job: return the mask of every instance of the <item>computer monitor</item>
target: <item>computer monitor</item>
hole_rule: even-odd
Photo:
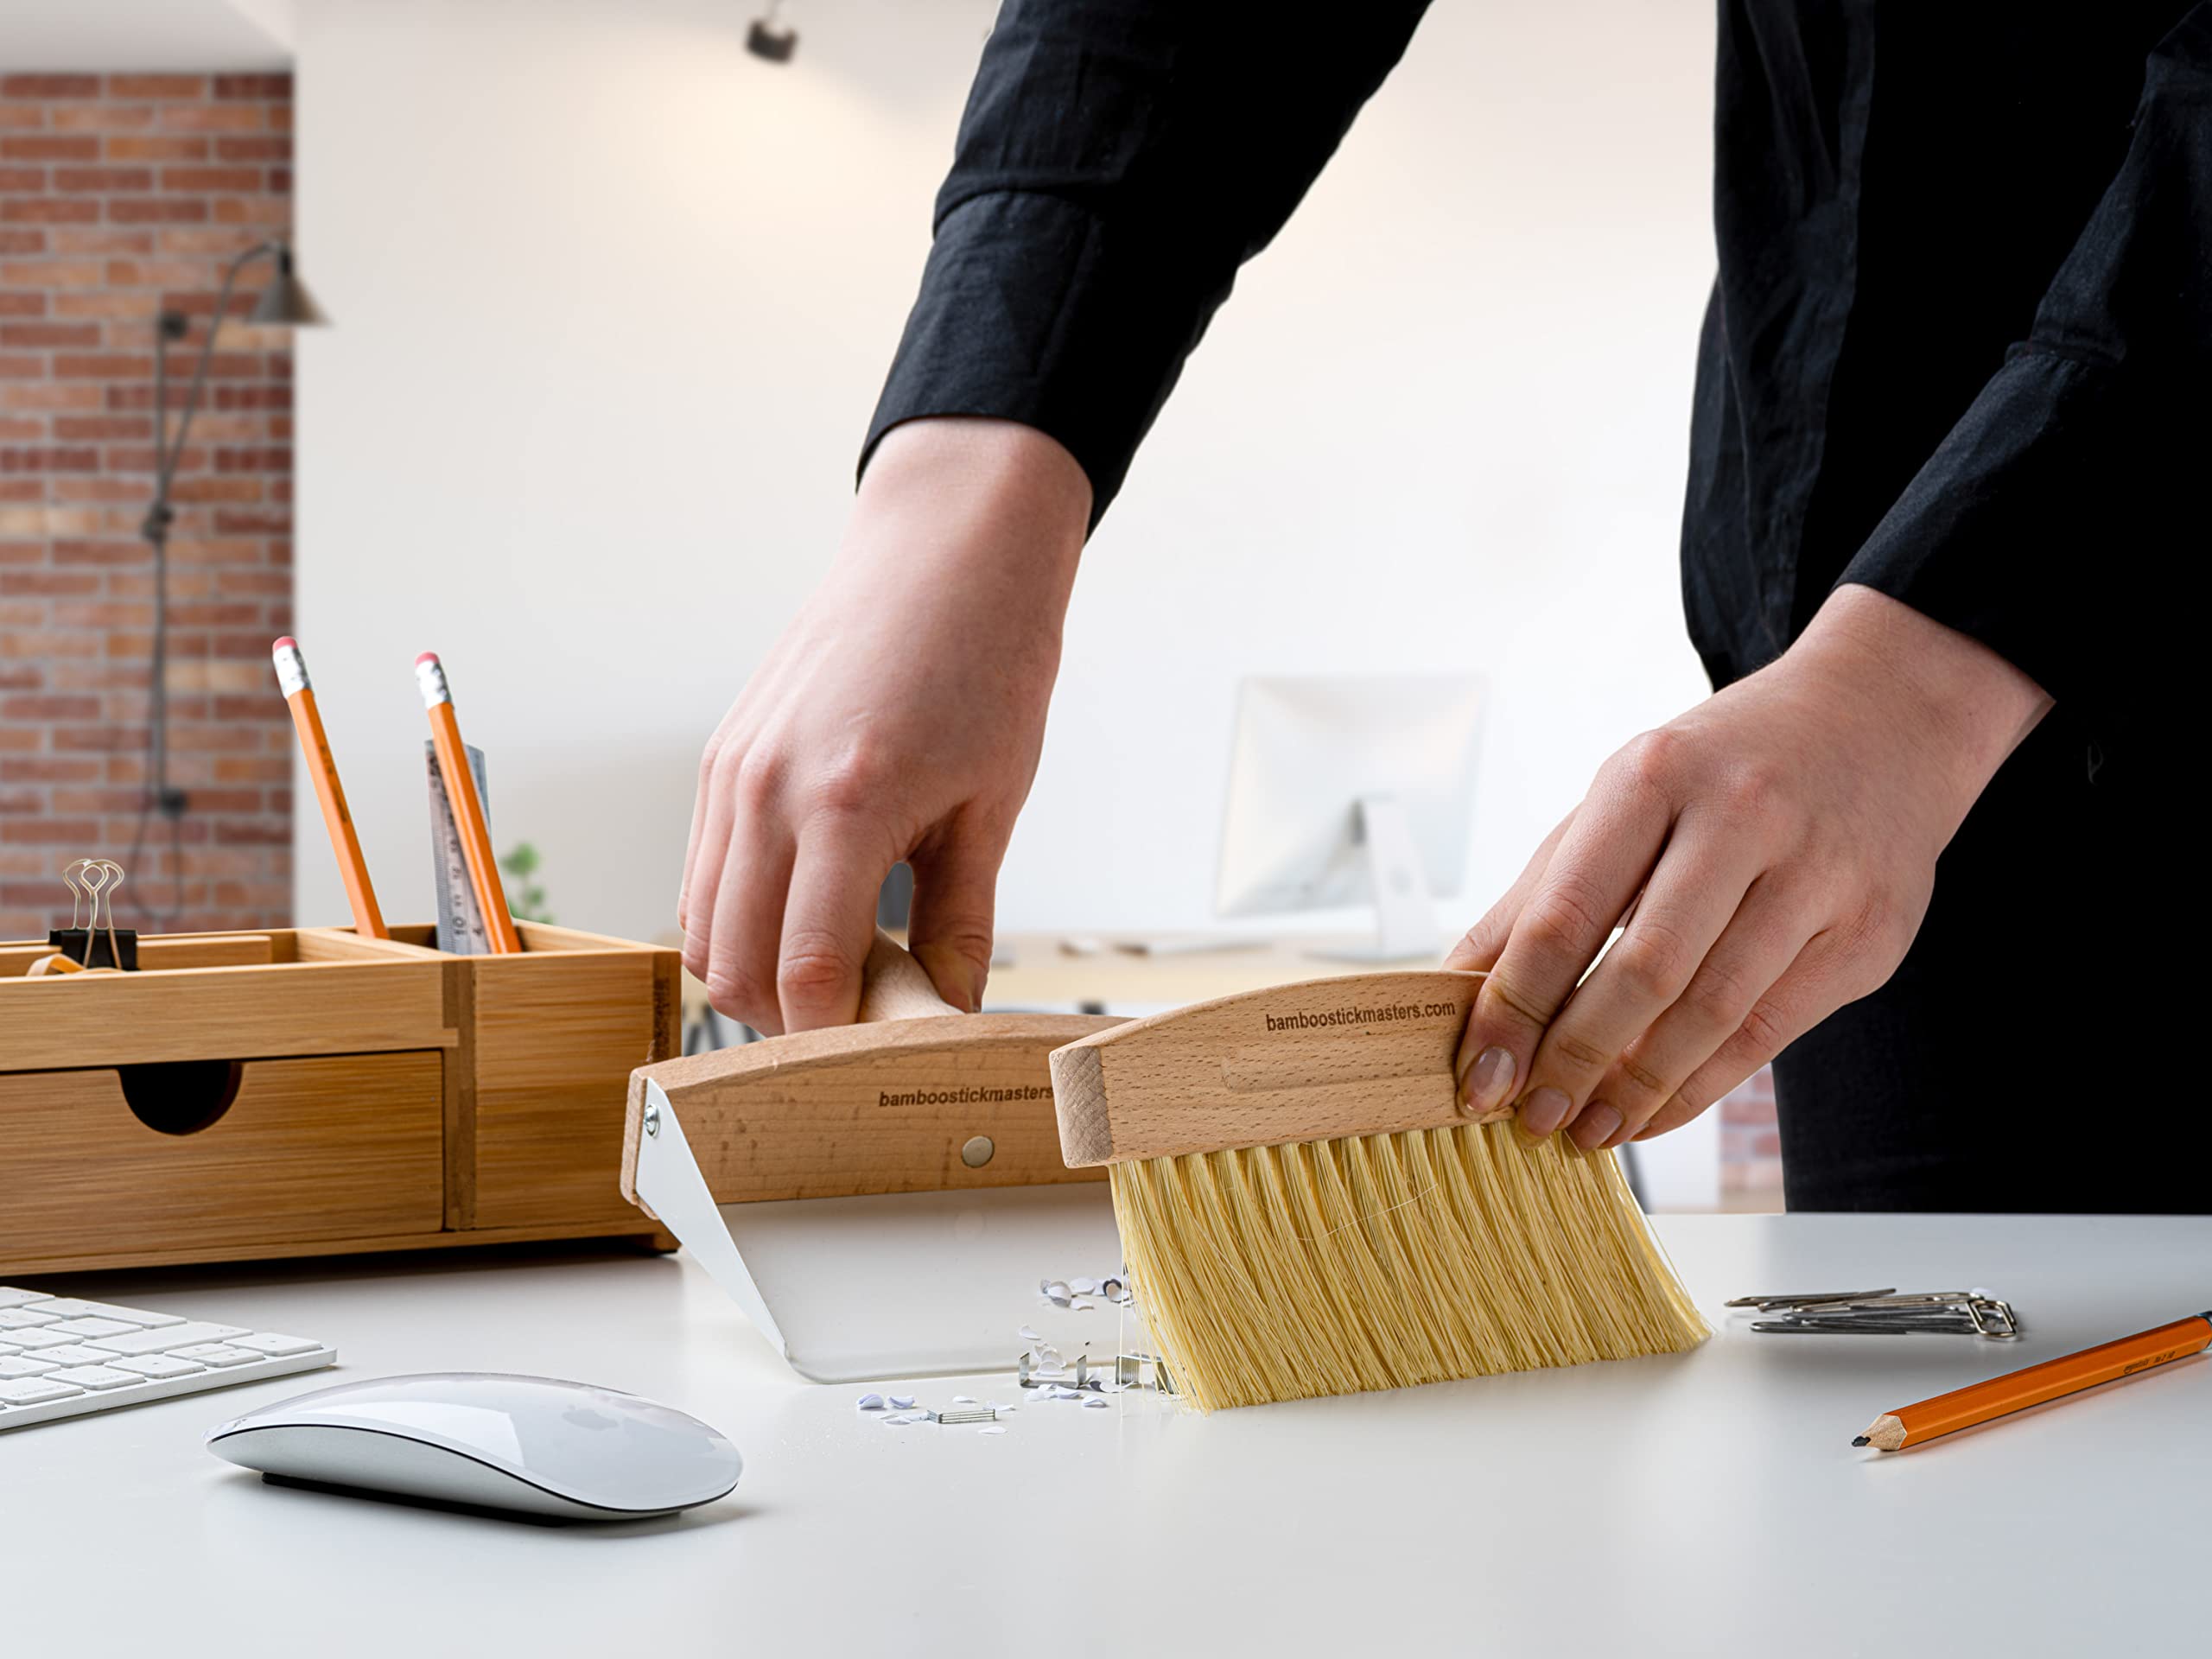
[[[1217,882],[1217,908],[1224,918],[1307,912],[1372,901],[1378,911],[1378,932],[1373,945],[1327,954],[1364,962],[1431,957],[1441,947],[1432,899],[1459,893],[1466,860],[1484,683],[1470,675],[1249,677],[1243,681],[1238,700]]]

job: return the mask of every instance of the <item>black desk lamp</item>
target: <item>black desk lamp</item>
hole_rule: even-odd
[[[239,253],[229,264],[184,403],[175,441],[167,441],[168,385],[167,353],[169,343],[185,339],[191,323],[182,312],[165,309],[157,317],[156,368],[155,493],[140,531],[152,550],[154,577],[149,782],[130,862],[135,866],[143,849],[149,815],[156,810],[172,823],[172,858],[175,899],[168,919],[181,910],[181,820],[187,805],[186,794],[168,783],[166,656],[168,537],[175,514],[170,500],[171,486],[206,381],[218,331],[227,317],[230,296],[244,267],[265,255],[275,257],[276,270],[246,321],[253,325],[318,326],[327,321],[296,274],[291,250],[283,242],[270,239]],[[138,906],[149,916],[156,915],[142,899]]]

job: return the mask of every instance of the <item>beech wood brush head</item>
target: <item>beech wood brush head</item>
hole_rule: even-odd
[[[636,1204],[635,1173],[648,1084],[657,1085],[683,1122],[692,1153],[717,1203],[992,1187],[1101,1179],[1102,1172],[1068,1169],[1058,1154],[1047,1058],[1052,1049],[1118,1023],[1099,1015],[964,1014],[940,999],[922,967],[895,943],[880,934],[865,966],[858,1024],[787,1035],[639,1068],[631,1077],[621,1182],[624,1196]]]
[[[1482,976],[1440,971],[1348,976],[1248,993],[1131,1022],[1080,1039],[1050,1057],[1062,1149],[1070,1167],[1109,1166],[1117,1221],[1139,1306],[1188,1400],[1205,1409],[1690,1349],[1710,1334],[1653,1238],[1612,1152],[1584,1153],[1561,1136],[1532,1143],[1501,1110],[1478,1122],[1459,1111],[1452,1059]]]

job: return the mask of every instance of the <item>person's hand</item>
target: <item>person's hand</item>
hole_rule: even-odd
[[[2051,705],[2035,682],[1986,647],[1873,590],[1852,585],[1833,594],[1802,639],[1777,662],[1623,748],[1601,768],[1586,798],[1547,839],[1512,888],[1449,954],[1447,967],[1487,971],[1457,1058],[1464,1109],[1478,1117],[1512,1103],[1522,1130],[1540,1139],[1564,1127],[1586,1150],[1648,1137],[1686,1123],[1836,1008],[1878,988],[1899,963],[1926,911],[1939,855],[1997,767]],[[1617,924],[1622,936],[1591,969]]]
[[[827,577],[755,673],[704,749],[678,912],[687,968],[704,982],[715,1007],[768,1034],[851,1021],[883,878],[903,858],[915,871],[910,946],[945,1000],[969,1010],[979,1006],[990,958],[997,869],[1037,766],[1067,604],[1090,509],[1089,480],[1065,448],[1033,429],[1007,422],[946,418],[912,422],[888,433],[871,458],[840,553]]]

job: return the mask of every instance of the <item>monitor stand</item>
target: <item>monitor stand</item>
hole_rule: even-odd
[[[1415,962],[1433,966],[1440,948],[1433,902],[1426,884],[1421,855],[1407,812],[1393,796],[1372,795],[1360,798],[1355,810],[1355,833],[1364,850],[1370,885],[1378,912],[1378,931],[1374,942],[1313,950],[1309,954],[1322,960],[1379,964]]]

